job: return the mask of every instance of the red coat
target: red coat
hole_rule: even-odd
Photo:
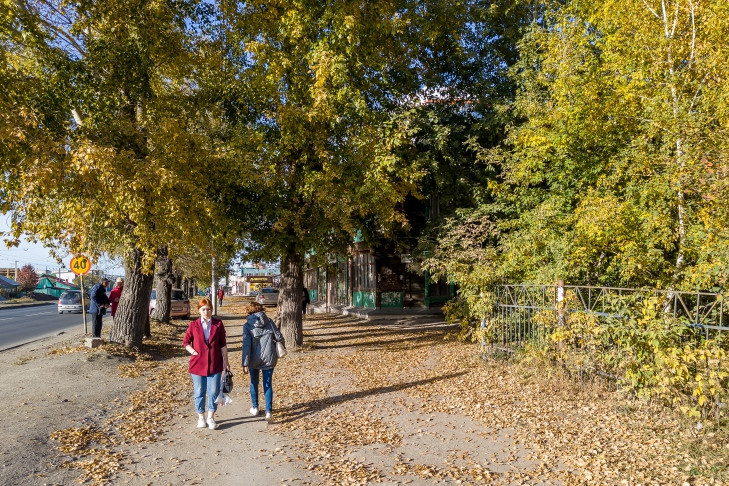
[[[111,303],[111,316],[115,316],[120,297],[123,289],[117,286],[115,286],[111,291],[109,296]]]
[[[204,333],[200,317],[196,320],[191,322],[185,335],[183,343],[185,347],[189,344],[198,352],[198,355],[190,355],[189,372],[196,375],[203,376],[209,376],[223,371],[224,366],[221,348],[226,347],[226,333],[222,321],[216,318],[212,318],[209,340],[209,344],[205,342]]]

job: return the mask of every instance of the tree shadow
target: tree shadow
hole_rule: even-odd
[[[441,376],[405,383],[387,386],[373,388],[366,390],[348,393],[342,395],[313,400],[292,405],[278,410],[276,416],[276,423],[289,423],[309,415],[325,410],[326,408],[366,397],[401,391],[410,388],[433,383],[443,380],[454,378],[465,375],[467,371],[462,371]]]
[[[351,339],[374,338],[382,336],[390,336],[395,332],[401,333],[404,337],[409,335],[416,336],[423,332],[443,334],[445,332],[458,329],[458,325],[440,323],[442,324],[435,326],[431,324],[414,327],[411,325],[406,326],[404,325],[399,327],[393,326],[387,329],[382,329],[380,325],[377,329],[368,329],[364,331],[360,331],[356,329],[348,331],[342,331],[313,334],[305,332],[305,337],[318,343],[323,342],[330,342]]]

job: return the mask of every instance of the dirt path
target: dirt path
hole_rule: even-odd
[[[428,322],[425,318],[372,321],[329,315],[308,316],[305,328],[305,348],[282,359],[274,374],[274,423],[249,415],[248,387],[240,365],[240,308],[230,304],[223,308],[235,378],[232,404],[218,411],[219,430],[196,429],[186,357],[178,341],[187,324],[179,322],[155,331],[165,336],[149,343],[157,357],[128,356],[116,349],[88,350],[77,347],[80,336],[68,347],[60,337],[0,354],[3,377],[0,383],[1,484],[74,484],[83,473],[88,482],[107,481],[113,484],[237,484],[683,484],[711,484],[711,480],[699,474],[676,439],[677,424],[670,414],[632,408],[597,390],[583,390],[539,376],[531,370],[481,360],[475,347],[446,338],[452,329],[441,322]],[[50,438],[56,430],[64,433],[59,441]],[[75,462],[76,468],[61,467],[64,462]]]

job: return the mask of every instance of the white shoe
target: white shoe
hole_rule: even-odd
[[[257,416],[259,411],[258,408],[254,407],[249,410],[249,411],[252,416]]]
[[[202,428],[206,427],[206,423],[203,415],[199,413],[198,417],[197,428]]]
[[[212,417],[209,417],[207,420],[207,424],[209,429],[213,430],[218,428],[218,425]]]
[[[272,416],[271,412],[268,412],[268,410],[265,414],[265,419],[268,423],[270,421]]]

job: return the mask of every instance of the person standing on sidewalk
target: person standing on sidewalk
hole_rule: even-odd
[[[124,282],[122,277],[117,277],[114,288],[110,292],[109,296],[111,308],[111,315],[113,320],[115,315],[123,289]]]
[[[103,278],[100,282],[93,286],[90,292],[90,298],[89,313],[93,316],[92,337],[97,338],[101,338],[102,320],[107,308],[111,303],[106,293],[106,289],[109,283],[109,279]]]
[[[302,315],[306,315],[306,310],[307,306],[310,302],[310,300],[309,291],[307,287],[303,287],[302,300]]]
[[[183,345],[190,355],[189,371],[193,380],[195,405],[198,416],[197,428],[203,428],[207,425],[211,429],[216,429],[218,425],[213,418],[217,407],[216,401],[220,393],[221,375],[224,369],[230,370],[226,339],[226,332],[222,321],[212,317],[212,303],[210,299],[202,298],[198,304],[199,318],[190,323],[184,338]],[[204,416],[206,392],[208,413],[207,421]]]
[[[224,291],[222,287],[220,287],[217,292],[218,304],[219,307],[222,307],[223,303],[224,293]]]
[[[265,406],[265,417],[267,421],[271,421],[273,397],[272,377],[278,358],[276,347],[276,342],[284,342],[284,338],[274,323],[263,311],[263,306],[256,302],[251,302],[246,306],[247,320],[243,327],[242,362],[244,373],[250,373],[250,391],[252,406],[249,413],[254,416],[259,414],[258,396],[259,375],[262,375]]]

